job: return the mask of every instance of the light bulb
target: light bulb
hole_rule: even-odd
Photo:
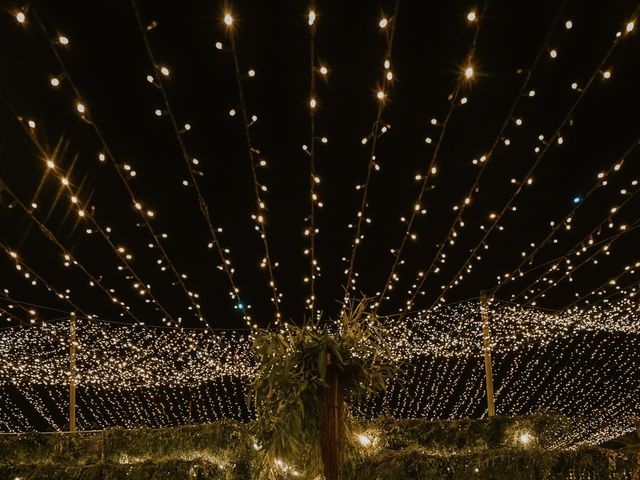
[[[379,27],[383,29],[387,27],[388,23],[388,20],[386,18],[382,18],[379,22]]]
[[[470,78],[473,77],[474,72],[473,67],[470,66],[465,69],[465,76],[466,78]]]
[[[168,68],[165,66],[164,66],[160,68],[161,73],[165,76],[169,76],[170,72]]]
[[[82,103],[77,103],[76,108],[79,113],[85,113],[86,108],[85,107]]]
[[[633,31],[635,26],[635,24],[632,20],[631,22],[628,22],[626,26],[626,31],[627,33]]]
[[[65,36],[59,36],[58,40],[60,44],[64,45],[68,45],[69,43],[69,39]]]
[[[231,26],[233,22],[233,18],[230,13],[226,13],[224,17],[224,23],[229,26]]]
[[[323,66],[320,67],[320,72],[322,75],[326,75],[328,72],[328,71],[327,67]]]
[[[569,30],[573,27],[573,24],[571,20],[567,20],[565,23],[565,27],[568,31]]]
[[[385,98],[385,94],[384,91],[380,90],[377,93],[377,97],[379,100],[383,100]]]
[[[315,98],[311,98],[309,102],[309,105],[311,109],[315,109],[317,105],[317,102]]]
[[[477,20],[477,16],[475,12],[476,11],[470,11],[467,15],[467,17],[466,17],[469,22],[473,22]]]
[[[310,10],[308,14],[308,25],[313,25],[316,19],[316,15],[315,11],[311,10]]]
[[[61,84],[60,83],[59,79],[55,77],[51,77],[50,79],[50,83],[53,87],[57,87]]]

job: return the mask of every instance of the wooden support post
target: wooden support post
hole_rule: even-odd
[[[69,388],[69,432],[76,432],[76,317],[75,313],[71,313],[70,318],[70,346],[69,357],[70,365]]]
[[[485,366],[486,388],[488,408],[488,413],[489,417],[495,416],[494,392],[493,388],[492,367],[491,351],[490,338],[489,319],[488,303],[486,295],[482,292],[480,299],[480,303],[481,316],[483,327],[483,341]]]

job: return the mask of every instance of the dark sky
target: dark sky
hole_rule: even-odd
[[[153,114],[164,107],[160,91],[145,79],[153,72],[130,2],[31,1],[23,25],[16,21],[18,1],[0,14],[0,94],[0,177],[24,204],[38,203],[33,215],[44,223],[80,264],[127,303],[138,320],[159,325],[163,315],[132,288],[131,273],[116,269],[122,262],[87,219],[79,219],[69,195],[25,131],[32,132],[103,228],[112,227],[111,241],[133,255],[131,267],[172,317],[190,326],[202,326],[186,308],[191,304],[172,272],[160,270],[159,254],[111,163],[97,160],[103,149],[92,126],[77,114],[72,80],[139,202],[156,214],[150,220],[170,258],[189,289],[199,293],[204,316],[212,327],[244,327],[215,252],[193,188],[181,185],[189,175],[168,117]],[[427,280],[414,308],[428,308],[438,297],[440,286],[449,284],[490,225],[489,213],[500,211],[516,190],[510,178],[521,180],[536,160],[534,146],[544,147],[537,137],[551,138],[580,95],[573,82],[581,88],[596,74],[566,125],[533,172],[533,185],[524,189],[488,241],[489,249],[464,282],[446,294],[447,302],[470,298],[495,285],[496,275],[513,271],[520,261],[520,252],[548,236],[550,220],[560,221],[579,203],[570,232],[563,228],[534,260],[533,267],[565,254],[633,192],[632,179],[640,178],[639,151],[630,152],[620,170],[582,202],[597,180],[596,173],[610,168],[637,141],[640,74],[638,29],[623,35],[604,66],[612,78],[605,79],[597,67],[638,7],[637,2],[521,2],[489,1],[473,58],[475,78],[463,83],[459,97],[469,101],[453,110],[423,203],[428,212],[413,227],[418,240],[407,245],[391,300],[381,307],[381,313],[395,313],[418,270],[426,270],[456,216],[452,208],[463,200],[481,168],[471,162],[490,150],[538,52],[548,43],[529,81],[536,96],[521,98],[502,139],[483,174],[455,246],[446,249],[447,263]],[[220,243],[229,249],[242,302],[260,325],[273,320],[267,274],[258,267],[264,250],[251,215],[257,210],[241,116],[228,116],[239,105],[231,53],[215,49],[217,40],[228,46],[221,2],[190,1],[181,3],[141,1],[138,6],[145,24],[157,23],[147,34],[158,63],[171,69],[164,85],[178,124],[193,127],[181,136],[191,157],[198,158],[199,183],[215,226],[224,228]],[[300,322],[308,289],[302,280],[309,270],[303,221],[309,212],[309,158],[301,146],[309,143],[309,33],[304,2],[234,2],[231,6],[241,71],[255,70],[256,76],[243,80],[248,114],[259,116],[251,131],[254,146],[269,165],[257,171],[261,184],[268,185],[266,227],[284,318]],[[376,156],[382,167],[371,179],[364,239],[357,256],[358,290],[372,295],[383,287],[405,228],[399,219],[410,214],[420,185],[413,176],[426,171],[435,145],[425,143],[425,137],[438,138],[441,127],[429,124],[432,117],[443,121],[473,40],[475,26],[466,21],[467,11],[482,12],[483,5],[470,2],[404,2],[399,7],[391,63],[394,77],[382,119],[391,129],[379,138]],[[362,193],[353,187],[364,182],[371,149],[360,140],[371,131],[378,105],[375,92],[382,79],[386,32],[377,27],[381,17],[393,13],[394,2],[316,2],[318,15],[316,41],[317,61],[330,69],[327,77],[318,76],[316,135],[329,140],[316,146],[319,194],[325,206],[316,214],[318,261],[323,271],[316,288],[317,307],[330,317],[337,312],[353,236],[347,225],[355,221]],[[132,321],[75,266],[65,267],[63,254],[3,190],[0,199],[0,241],[59,292],[69,288],[71,299],[83,310],[109,320]],[[637,231],[629,231],[614,242],[596,266],[590,263],[548,293],[538,304],[551,308],[564,307],[637,261]],[[15,260],[2,253],[0,285],[14,299],[68,311],[72,308],[39,285],[33,287],[15,269]],[[604,240],[638,219],[639,201],[633,197],[594,241]],[[540,267],[522,281],[497,292],[507,300],[546,270]],[[54,45],[70,76],[65,77],[48,44],[62,34],[70,40],[68,46]],[[4,298],[0,308],[25,320],[31,315]],[[36,308],[40,318],[54,318],[65,313]],[[23,128],[15,115],[36,121],[36,129]],[[58,88],[50,85],[51,76],[61,79]],[[619,280],[624,284],[638,279],[630,275]]]

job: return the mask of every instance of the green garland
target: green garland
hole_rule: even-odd
[[[343,465],[343,480],[419,480],[438,479],[467,480],[474,478],[497,480],[564,479],[589,474],[589,479],[631,479],[640,475],[640,454],[629,447],[614,450],[595,447],[559,448],[550,446],[575,426],[568,419],[550,414],[513,418],[501,417],[479,420],[403,420],[381,419],[351,424],[354,434],[367,434],[372,442],[353,463],[345,461]],[[251,480],[261,475],[262,455],[255,449],[254,424],[243,424],[231,421],[221,421],[213,424],[162,429],[112,430],[97,433],[0,435],[0,479],[42,480],[112,480],[124,478],[132,480],[163,479],[178,480]],[[523,431],[530,434],[532,441],[526,445],[519,444],[518,437]],[[289,479],[314,480],[310,475],[296,476],[289,475]]]

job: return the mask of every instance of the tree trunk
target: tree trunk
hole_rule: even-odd
[[[344,400],[342,388],[340,384],[337,371],[330,365],[327,371],[327,382],[329,386],[326,390],[324,398],[320,405],[321,411],[321,451],[324,468],[324,475],[326,480],[339,480],[339,475],[342,457],[342,442],[344,407]]]

